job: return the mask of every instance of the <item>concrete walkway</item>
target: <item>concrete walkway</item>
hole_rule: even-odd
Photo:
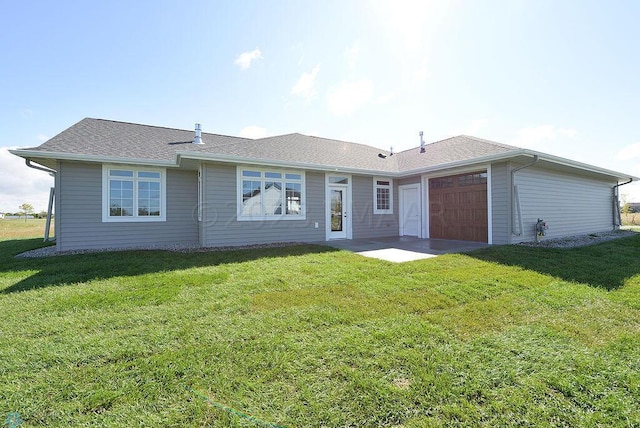
[[[401,237],[395,237],[364,239],[346,240],[336,240],[324,242],[321,245],[326,245],[336,248],[351,251],[362,256],[375,258],[392,262],[405,262],[429,258],[444,254],[471,251],[476,249],[489,247],[489,245],[485,243],[436,239],[422,239],[414,237],[405,236]]]

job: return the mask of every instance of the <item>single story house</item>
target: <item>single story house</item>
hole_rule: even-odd
[[[299,134],[252,139],[202,133],[199,125],[192,131],[97,119],[85,118],[39,146],[10,151],[26,159],[28,165],[55,174],[55,226],[57,250],[168,245],[228,246],[277,242],[304,242],[396,236],[478,241],[493,244],[508,244],[535,240],[537,219],[547,222],[546,238],[613,230],[619,226],[618,187],[638,178],[564,158],[468,136],[458,136],[424,145],[398,153],[382,152],[372,146]]]
[[[626,204],[629,213],[639,213],[640,211],[640,203],[636,202],[630,202]]]

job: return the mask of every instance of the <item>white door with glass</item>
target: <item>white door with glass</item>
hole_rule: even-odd
[[[399,186],[400,194],[400,236],[420,236],[420,228],[421,218],[419,187],[418,185]]]
[[[334,185],[329,187],[329,210],[330,226],[329,239],[347,239],[347,214],[347,186],[338,186]]]

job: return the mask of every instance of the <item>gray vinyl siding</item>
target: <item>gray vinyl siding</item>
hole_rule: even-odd
[[[500,163],[491,165],[491,201],[492,207],[491,211],[492,217],[492,244],[508,244],[510,236],[510,212],[509,208],[510,192],[510,180],[508,163]]]
[[[589,176],[572,174],[536,167],[531,167],[517,172],[515,181],[518,186],[523,222],[523,231],[522,236],[512,236],[512,243],[535,240],[534,227],[538,218],[543,219],[549,228],[544,239],[613,230],[612,187],[617,183],[600,180]]]
[[[204,178],[205,205],[203,223],[203,245],[209,247],[246,245],[279,242],[312,242],[325,240],[325,218],[324,203],[325,197],[324,174],[316,172],[305,172],[305,186],[306,220],[237,221],[237,181],[236,166],[221,164],[206,164]],[[314,223],[318,223],[317,229]]]
[[[198,226],[194,214],[197,201],[197,172],[191,171],[167,170],[166,175],[166,222],[102,222],[102,168],[101,164],[70,163],[60,163],[58,171],[56,224],[57,246],[59,250],[114,248],[130,248],[153,245],[198,245]]]
[[[373,238],[377,237],[398,236],[399,231],[398,216],[398,186],[394,179],[393,194],[393,214],[374,214],[373,198],[374,198],[373,176],[352,176],[352,223],[353,239]]]

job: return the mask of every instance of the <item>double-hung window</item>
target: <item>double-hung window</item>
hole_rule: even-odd
[[[238,167],[238,220],[300,219],[305,219],[304,200],[304,173],[299,171],[273,170],[267,170],[244,167]]]
[[[392,179],[386,178],[374,178],[374,192],[373,196],[374,210],[374,214],[393,214],[393,184]]]
[[[154,221],[166,221],[166,187],[165,170],[152,168],[135,168],[123,166],[105,166],[103,168],[103,207],[102,214],[103,222]]]

